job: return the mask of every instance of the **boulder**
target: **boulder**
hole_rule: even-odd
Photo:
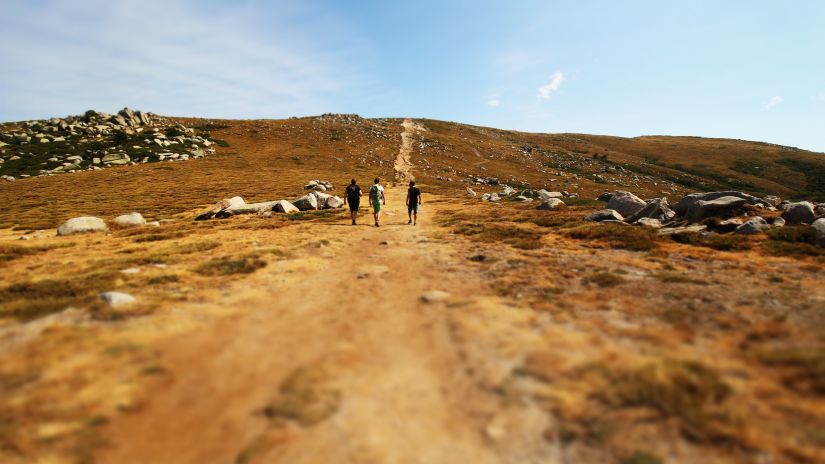
[[[492,202],[496,202],[501,200],[501,198],[497,193],[493,193],[488,197],[488,201]]]
[[[783,206],[783,212],[781,216],[786,222],[786,223],[791,225],[805,223],[812,223],[815,219],[814,207],[812,203],[805,201],[792,203]]]
[[[311,194],[308,194],[293,201],[292,203],[294,207],[301,211],[315,210],[319,209],[318,201],[317,197]]]
[[[662,223],[659,219],[646,217],[642,217],[632,223],[635,225],[654,228],[659,229],[663,227]]]
[[[107,154],[107,155],[103,156],[102,161],[104,164],[119,165],[123,165],[127,164],[131,161],[130,157],[126,154],[117,153]]]
[[[326,201],[326,208],[333,209],[337,208],[341,208],[344,204],[343,199],[337,196],[330,196]]]
[[[312,185],[311,190],[321,192],[325,192],[327,189],[324,185],[318,184],[317,184],[313,186]]]
[[[689,225],[691,226],[669,227],[665,227],[659,230],[659,235],[663,235],[665,236],[684,233],[696,233],[703,232],[707,230],[707,225]]]
[[[709,217],[713,217],[728,218],[739,215],[743,206],[748,204],[748,199],[732,196],[723,196],[710,200],[699,200],[692,203],[684,215],[687,220],[694,222],[698,222]]]
[[[122,215],[115,217],[113,221],[117,225],[121,227],[133,227],[146,225],[146,221],[142,215],[138,212],[133,212],[131,213]]]
[[[645,206],[634,214],[626,218],[626,221],[630,223],[634,223],[640,219],[645,218],[649,218],[656,219],[660,221],[671,221],[675,216],[675,212],[671,209],[667,198],[666,197],[649,200]]]
[[[772,220],[771,225],[774,227],[781,227],[785,226],[786,222],[784,218],[778,217],[777,217]]]
[[[820,218],[813,222],[811,225],[814,231],[815,237],[815,244],[820,247],[825,247],[825,218]]]
[[[279,200],[274,203],[272,210],[276,212],[283,213],[293,213],[301,211],[288,201],[284,200]]]
[[[501,196],[509,196],[517,193],[517,191],[515,188],[505,185],[504,185],[501,192],[500,193]]]
[[[99,298],[111,306],[119,306],[129,304],[135,302],[136,300],[134,297],[126,293],[112,291],[100,293]]]
[[[584,219],[590,221],[596,222],[611,221],[623,221],[624,217],[619,213],[612,209],[604,209],[591,214]]]
[[[564,195],[560,192],[555,191],[551,192],[548,191],[544,189],[542,189],[537,192],[539,199],[544,200],[556,198],[562,198]]]
[[[100,218],[88,216],[71,218],[58,227],[57,232],[58,236],[64,236],[82,233],[99,232],[104,232],[108,230],[105,222]]]
[[[673,208],[677,215],[682,216],[686,216],[689,210],[699,201],[710,201],[725,197],[736,197],[747,201],[744,203],[753,205],[760,204],[766,207],[772,206],[769,202],[751,195],[737,191],[721,191],[717,192],[699,193],[690,194],[682,198]]]
[[[536,209],[539,210],[555,210],[566,207],[566,204],[561,200],[557,198],[548,198],[541,203]]]
[[[523,195],[519,195],[513,199],[513,201],[520,202],[531,202],[534,200],[533,199]]]
[[[604,192],[598,197],[597,198],[598,201],[609,202],[612,197],[613,197],[613,193],[609,192]]]
[[[646,206],[646,202],[630,192],[624,191],[616,191],[606,205],[606,209],[611,209],[616,211],[623,217],[628,217],[633,215],[642,209]]]
[[[737,234],[748,234],[746,235],[761,233],[766,232],[772,227],[766,220],[761,217],[757,216],[749,220],[743,224],[737,227],[734,232]]]
[[[255,214],[267,211],[272,211],[273,208],[276,202],[274,201],[267,202],[249,203],[225,209],[220,212],[221,215],[228,216],[242,214]]]
[[[489,201],[489,200],[491,196],[489,193],[483,193],[480,197],[481,200],[484,201]]]
[[[229,199],[224,199],[218,202],[211,208],[199,214],[196,218],[197,221],[211,219],[223,211],[233,208],[239,208],[245,204],[245,201],[239,196],[228,198]]]

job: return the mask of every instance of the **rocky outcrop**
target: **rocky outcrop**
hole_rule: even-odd
[[[698,222],[709,217],[717,217],[728,218],[739,215],[744,205],[749,204],[747,199],[735,196],[723,196],[708,200],[699,200],[692,202],[684,214],[685,219],[694,222]]]
[[[535,209],[539,210],[543,210],[550,211],[555,210],[566,207],[566,205],[563,201],[558,198],[547,198]]]
[[[315,210],[319,209],[317,197],[311,194],[308,194],[297,199],[291,202],[298,210],[303,211]]]
[[[820,247],[825,247],[825,218],[820,218],[813,222],[811,225],[814,231],[815,244]]]
[[[273,206],[272,211],[280,213],[295,213],[301,211],[290,202],[285,200],[280,200],[275,202]]]
[[[57,232],[58,236],[65,236],[84,233],[101,232],[105,232],[109,230],[105,222],[101,218],[87,216],[73,218],[68,220],[58,227]]]
[[[646,202],[630,192],[624,191],[617,191],[612,196],[606,205],[606,209],[614,210],[624,217],[628,217],[633,215],[642,209],[646,206]]]
[[[651,200],[641,209],[634,214],[626,218],[626,222],[633,223],[643,218],[655,219],[664,222],[672,220],[675,216],[675,212],[671,209],[667,198],[659,198]]]
[[[737,234],[744,234],[748,235],[766,232],[772,227],[766,220],[761,217],[757,216],[742,224],[736,228],[734,232]]]
[[[809,224],[814,221],[816,217],[813,204],[803,200],[802,202],[790,203],[783,206],[783,212],[781,216],[786,222],[788,224],[792,225],[805,223]]]
[[[587,216],[584,220],[596,222],[609,221],[623,221],[624,217],[619,213],[612,209],[603,209]]]
[[[677,203],[673,207],[674,212],[680,216],[687,216],[690,209],[694,207],[697,202],[702,201],[712,201],[724,197],[735,197],[746,201],[741,204],[760,205],[768,208],[773,206],[767,201],[745,193],[736,191],[720,191],[718,192],[698,193],[690,194],[684,197]]]

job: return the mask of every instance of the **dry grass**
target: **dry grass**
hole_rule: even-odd
[[[786,383],[793,389],[805,392],[809,392],[820,395],[825,394],[825,348],[813,346],[809,347],[797,347],[763,350],[758,355],[758,359],[766,365],[784,369],[789,372],[785,377]]]
[[[195,268],[195,272],[201,275],[210,277],[231,275],[238,274],[249,274],[266,266],[267,262],[262,260],[256,255],[244,255],[242,256],[232,256],[213,259],[206,262]]]
[[[21,258],[21,257],[34,255],[46,252],[54,249],[69,248],[75,246],[75,243],[71,242],[64,242],[62,243],[53,243],[45,245],[31,245],[27,246],[15,245],[0,245],[0,263]]]
[[[581,240],[589,240],[605,243],[612,248],[617,248],[635,251],[648,251],[658,248],[657,242],[658,236],[656,231],[650,228],[629,226],[614,224],[586,224],[571,230],[566,234],[570,237]]]
[[[504,243],[519,249],[528,250],[541,248],[541,241],[542,233],[531,229],[511,225],[499,224],[489,224],[465,223],[454,228],[454,233],[466,236],[475,241],[494,243]]]
[[[3,309],[0,313],[0,317],[14,317],[23,321],[30,320],[60,311],[71,305],[87,304],[95,299],[96,295],[103,291],[110,290],[118,276],[113,273],[93,273],[74,277],[27,281],[8,285],[0,291],[0,302]]]

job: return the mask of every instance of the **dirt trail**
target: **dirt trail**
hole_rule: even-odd
[[[248,462],[429,463],[546,462],[551,450],[541,434],[547,426],[545,415],[536,416],[530,409],[503,409],[500,396],[484,387],[477,374],[485,369],[509,372],[510,365],[495,366],[495,356],[481,355],[489,366],[478,365],[457,335],[454,310],[466,314],[485,305],[481,300],[465,300],[467,295],[484,295],[484,284],[468,270],[457,270],[454,262],[467,257],[448,240],[433,240],[427,214],[438,214],[439,204],[426,204],[425,219],[417,226],[407,226],[403,189],[389,189],[383,228],[316,223],[317,237],[334,243],[305,260],[302,270],[288,277],[266,269],[236,284],[214,305],[244,309],[240,313],[215,320],[204,329],[158,346],[163,366],[171,373],[169,382],[157,386],[142,409],[117,417],[105,432],[111,445],[99,455],[100,462],[137,463],[207,463]],[[422,303],[421,295],[436,289],[465,297],[459,310],[444,302]],[[285,412],[272,421],[260,412],[271,404]],[[290,396],[278,390],[290,377],[298,392]],[[487,343],[479,332],[470,343],[494,345],[495,332]],[[506,432],[515,450],[494,441]]]
[[[410,119],[405,119],[402,125],[404,129],[401,136],[402,140],[398,155],[394,164],[395,178],[396,182],[403,182],[413,180],[411,155],[413,147],[413,133],[417,132],[423,129],[421,126],[415,123]]]

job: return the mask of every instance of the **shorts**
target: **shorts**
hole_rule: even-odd
[[[358,212],[360,208],[360,202],[351,202],[351,201],[347,204],[349,204],[349,208],[351,212]]]
[[[418,214],[420,208],[420,204],[415,204],[417,205],[408,205],[408,213],[417,214]]]
[[[374,211],[374,213],[379,213],[381,210],[382,206],[381,202],[373,202],[372,206]]]

